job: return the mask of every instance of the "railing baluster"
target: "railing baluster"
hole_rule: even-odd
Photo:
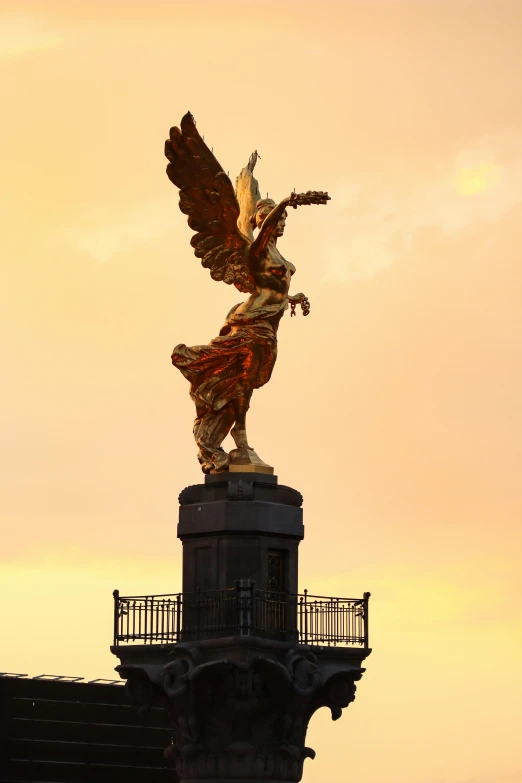
[[[161,643],[165,641],[165,606],[165,599],[162,599],[161,604],[161,626],[160,637]]]
[[[369,645],[369,599],[371,595],[368,591],[363,594],[364,604],[364,613],[363,617],[364,623],[364,645],[367,649]]]
[[[115,647],[118,643],[119,629],[119,592],[116,588],[113,592],[114,604],[114,614],[113,618],[114,626],[114,643]]]
[[[176,641],[179,642],[181,641],[181,594],[176,595],[175,615],[176,613]]]
[[[305,588],[304,593],[304,614],[305,632],[304,639],[305,639],[304,643],[308,645],[308,619],[307,596],[307,591]]]

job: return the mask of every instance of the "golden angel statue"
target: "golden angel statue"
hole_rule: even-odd
[[[326,204],[329,199],[327,192],[311,191],[304,194],[292,193],[277,204],[271,199],[262,199],[253,172],[258,156],[256,151],[236,180],[236,190],[196,128],[193,116],[187,112],[178,127],[172,128],[165,146],[168,178],[179,188],[179,208],[188,218],[189,227],[196,232],[190,241],[195,254],[214,279],[234,286],[250,297],[230,310],[220,333],[209,344],[189,347],[179,343],[172,352],[172,362],[191,383],[190,394],[196,406],[194,436],[199,449],[198,458],[204,473],[227,471],[234,462],[236,471],[254,463],[250,469],[272,472],[271,468],[261,461],[249,445],[246,430],[246,416],[253,390],[269,382],[277,355],[277,332],[280,319],[290,304],[294,315],[296,305],[300,304],[306,316],[309,312],[309,302],[303,294],[289,295],[289,287],[296,267],[283,257],[276,244],[284,231],[288,208],[308,204]],[[222,449],[222,443],[230,431],[237,448],[229,455]]]

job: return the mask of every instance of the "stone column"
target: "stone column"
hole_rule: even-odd
[[[304,535],[300,493],[290,487],[280,486],[273,475],[232,472],[207,476],[204,482],[181,491],[178,535],[183,545],[183,595],[176,600],[180,629],[159,643],[137,644],[121,644],[111,649],[121,662],[117,670],[127,682],[127,693],[141,709],[161,705],[167,711],[173,728],[173,740],[164,753],[174,764],[181,783],[296,783],[302,779],[304,761],[316,754],[305,742],[309,721],[318,708],[328,706],[335,721],[355,697],[356,683],[363,674],[362,662],[370,653],[363,627],[367,609],[367,596],[360,600],[324,599],[309,603],[298,597],[298,546]],[[359,628],[351,637],[347,627]],[[338,641],[355,646],[334,646]]]
[[[361,665],[369,650],[345,648],[310,647],[253,637],[237,637],[179,644],[165,654],[166,664],[151,661],[150,649],[128,648],[118,672],[127,680],[127,693],[139,707],[163,706],[169,715],[173,729],[173,741],[164,754],[174,762],[180,782],[188,783],[225,783],[296,782],[302,779],[304,760],[315,758],[315,751],[306,745],[306,735],[309,722],[316,710],[323,706],[328,706],[335,721],[355,698],[356,684],[364,671]]]

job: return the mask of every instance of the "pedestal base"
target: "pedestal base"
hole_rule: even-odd
[[[253,449],[242,448],[238,448],[231,451],[229,455],[229,463],[228,472],[238,472],[257,473],[273,475],[275,469],[262,460]]]

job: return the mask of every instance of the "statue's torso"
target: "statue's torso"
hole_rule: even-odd
[[[266,248],[262,256],[254,260],[257,267],[256,278],[256,291],[243,303],[236,310],[237,314],[248,315],[263,306],[281,304],[287,299],[292,276],[296,270],[295,266],[284,258],[275,244],[270,243]]]

